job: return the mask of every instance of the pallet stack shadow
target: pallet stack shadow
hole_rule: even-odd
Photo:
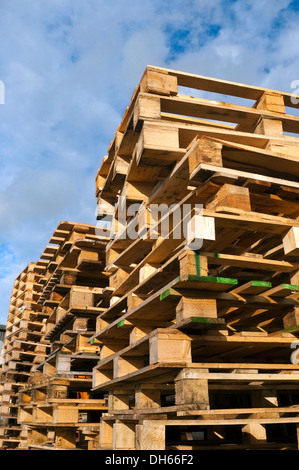
[[[135,91],[96,177],[96,193],[98,204],[98,219],[111,220],[111,239],[106,248],[106,269],[112,294],[110,306],[98,316],[95,335],[89,340],[101,342],[100,361],[93,369],[93,391],[109,393],[109,410],[101,417],[99,449],[255,449],[298,449],[299,403],[299,365],[294,353],[299,331],[299,200],[299,139],[299,119],[292,110],[298,106],[289,94],[148,66]]]
[[[92,382],[92,369],[98,362],[98,340],[91,345],[87,341],[94,335],[96,318],[102,311],[109,297],[108,278],[102,271],[105,264],[105,249],[107,237],[96,237],[95,226],[61,221],[40,259],[49,258],[43,269],[43,287],[39,302],[43,307],[49,309],[49,316],[46,322],[44,340],[50,343],[51,349],[46,359],[35,368],[30,383],[19,392],[19,408],[18,423],[28,428],[28,439],[24,446],[28,449],[91,449],[98,444],[99,423],[102,412],[107,410],[107,400],[102,393],[90,394]]]
[[[17,400],[19,391],[29,379],[35,366],[44,360],[49,350],[48,342],[43,339],[45,324],[48,315],[38,304],[41,288],[40,281],[42,276],[35,271],[36,265],[31,262],[22,273],[16,278],[11,296],[2,356],[1,380],[0,384],[1,390],[0,400],[1,404],[0,417],[0,448],[14,449],[19,447],[27,439],[27,428],[23,427],[17,422],[18,408]]]

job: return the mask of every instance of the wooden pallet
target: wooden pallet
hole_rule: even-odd
[[[10,449],[20,448],[26,438],[26,428],[23,429],[17,422],[18,407],[17,400],[19,390],[29,378],[33,367],[44,360],[49,350],[48,342],[41,342],[47,313],[42,311],[37,305],[37,301],[41,291],[40,283],[42,276],[34,271],[36,264],[31,262],[18,277],[15,281],[12,293],[6,328],[6,332],[2,354],[2,374],[4,383],[1,392],[0,400],[1,402],[1,409],[0,416],[3,423],[0,428],[1,443],[0,447]]]
[[[219,410],[222,414],[222,419],[217,415],[212,419],[168,419],[164,416],[151,419],[123,419],[107,417],[101,419],[99,450],[148,450],[152,451],[165,450],[185,450],[189,451],[197,450],[296,450],[298,446],[296,432],[298,428],[298,418],[281,417],[279,424],[275,435],[273,426],[277,425],[277,420],[272,418],[246,418],[247,409],[244,413],[244,417],[234,418],[234,412],[242,415],[242,411],[238,409],[226,414],[227,410]],[[272,413],[267,409],[263,409],[265,415]],[[284,414],[282,408],[280,413]]]
[[[40,259],[48,263],[41,262],[37,269],[42,274],[41,293],[38,303],[41,309],[46,311],[48,315],[44,325],[42,341],[50,344],[50,348],[43,360],[36,364],[26,385],[20,389],[18,404],[18,422],[21,427],[28,427],[27,439],[22,442],[22,448],[33,449],[58,449],[93,448],[98,441],[99,422],[101,414],[107,410],[107,404],[101,393],[91,398],[90,393],[92,382],[92,367],[98,362],[98,351],[97,340],[91,346],[88,341],[95,333],[95,319],[104,309],[96,306],[100,301],[105,302],[106,296],[104,291],[108,284],[107,276],[102,273],[105,257],[106,238],[99,239],[95,235],[95,226],[66,222],[61,222],[55,231]]]
[[[238,441],[225,444],[230,448],[254,448],[254,438],[258,447],[273,448],[297,447],[298,443],[270,443],[265,427],[274,423],[269,417],[273,410],[249,408],[253,415],[248,418],[245,410],[203,410],[197,390],[193,403],[186,403],[176,396],[174,405],[161,407],[161,394],[174,393],[179,375],[195,370],[204,375],[197,380],[207,380],[205,399],[216,390],[243,391],[258,382],[266,394],[269,388],[296,390],[297,377],[290,360],[290,352],[298,336],[298,302],[299,296],[298,245],[299,185],[298,139],[285,135],[291,130],[298,134],[298,117],[285,112],[291,101],[289,94],[148,66],[136,89],[96,177],[96,195],[98,203],[98,218],[111,219],[112,237],[106,248],[106,268],[112,293],[111,304],[98,316],[95,335],[89,341],[99,341],[100,360],[93,373],[93,390],[110,391],[109,414],[101,419],[100,448],[129,449],[201,448],[201,443],[171,443],[164,432],[168,427],[185,426],[192,436],[192,426],[204,423],[211,428],[240,425],[243,430]],[[196,220],[195,205],[202,204],[202,217],[211,229],[202,233],[203,241],[199,250],[186,250],[186,236],[175,237],[181,220],[170,217],[168,237],[163,236],[162,226],[168,214],[157,213],[156,218],[149,217],[153,204],[175,204],[178,209],[189,203],[191,220]],[[181,87],[200,89],[210,93],[255,100],[252,107],[181,95]],[[118,220],[122,210],[135,202],[140,203],[139,212],[127,219],[128,227],[136,227],[137,237],[132,241]],[[276,423],[283,426],[288,422],[296,427],[298,418],[286,407],[275,415]],[[225,372],[207,370],[209,366],[216,369],[228,367]],[[259,413],[264,413],[264,422],[255,419]],[[233,368],[242,372],[251,369],[248,374],[233,373]]]
[[[3,373],[13,384],[21,380],[24,386],[16,404],[16,388],[2,390],[3,406],[8,407],[8,416],[19,414],[21,429],[29,429],[21,447],[31,449],[74,449],[78,448],[163,450],[224,449],[298,449],[298,366],[294,360],[299,330],[299,182],[298,138],[288,134],[299,134],[299,118],[293,112],[292,94],[148,66],[135,90],[96,176],[97,219],[110,222],[99,237],[98,227],[72,222],[60,222],[29,278],[17,278],[13,290],[7,325],[7,343]],[[103,404],[96,422],[83,423],[77,418],[81,407],[91,410],[107,397],[108,403]],[[184,224],[201,224],[200,245],[195,249],[189,233],[179,232]],[[176,213],[153,211],[153,204],[175,207]],[[134,203],[139,205],[138,211],[121,219],[122,212]],[[193,88],[207,94],[205,99],[187,95]],[[86,402],[73,393],[89,393]],[[230,96],[239,99],[239,104],[230,101]],[[48,346],[42,352],[39,343]]]

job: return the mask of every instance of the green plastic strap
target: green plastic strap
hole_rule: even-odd
[[[192,317],[191,320],[191,322],[198,323],[210,323],[208,318],[202,317]]]
[[[252,286],[265,287],[272,287],[272,286],[271,282],[267,281],[257,281],[253,280],[252,282],[251,280]]]
[[[299,290],[299,285],[283,284],[282,283],[283,288],[291,290],[297,290],[295,291]]]
[[[282,332],[287,332],[299,329],[299,325],[297,325],[283,330],[280,331]]]
[[[163,292],[161,293],[159,297],[160,301],[165,301],[172,302],[176,301],[179,297],[182,297],[179,294],[172,290],[172,288],[168,288],[170,289],[167,289]]]
[[[160,301],[164,300],[164,299],[170,295],[170,289],[165,290],[162,294],[161,292],[159,299],[160,297]]]
[[[227,278],[208,276],[188,275],[188,280],[193,281],[211,282],[220,283],[237,285],[238,284],[238,280],[233,278]]]
[[[194,252],[195,256],[195,259],[196,273],[199,277],[201,273],[200,266],[200,250],[195,250]]]

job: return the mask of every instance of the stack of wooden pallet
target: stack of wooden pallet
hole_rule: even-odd
[[[22,441],[22,449],[184,449],[298,449],[299,421],[299,360],[297,353],[299,326],[299,156],[299,119],[292,111],[299,99],[289,94],[148,66],[136,89],[96,177],[96,193],[98,205],[98,226],[61,222],[33,270],[39,281],[36,309],[45,316],[42,344],[50,343],[50,351],[42,361],[39,356],[34,370],[28,369],[25,385],[9,397],[10,409],[18,407],[18,424],[29,439]],[[3,402],[8,381],[8,368],[4,365]],[[27,355],[19,360],[25,367]]]
[[[17,422],[18,407],[17,400],[19,390],[28,380],[35,366],[44,360],[49,351],[48,342],[43,339],[44,332],[47,315],[38,304],[40,293],[40,287],[41,275],[35,272],[35,263],[30,263],[22,273],[15,280],[10,302],[4,345],[2,353],[1,388],[0,400],[1,404],[0,417],[1,421],[0,432],[0,448],[17,448],[26,440],[27,432],[26,427],[22,428]]]
[[[299,117],[290,114],[298,101],[289,94],[148,66],[120,124],[96,177],[96,194],[98,201],[98,219],[111,220],[111,239],[106,248],[106,269],[112,294],[110,306],[99,315],[93,340],[101,341],[100,362],[93,370],[93,391],[109,391],[109,411],[100,419],[100,449],[109,449],[298,448],[297,431],[299,424],[299,364],[294,354],[299,331],[299,182],[299,139],[290,134],[299,134]],[[205,98],[187,96],[191,88]],[[182,231],[182,221],[186,222],[186,231]]]
[[[97,317],[104,309],[97,304],[107,305],[109,297],[108,279],[106,274],[102,272],[105,264],[105,249],[108,237],[96,237],[95,226],[65,222],[61,222],[55,231],[40,260],[48,259],[47,264],[43,267],[42,290],[38,303],[50,312],[45,327],[44,340],[50,342],[51,350],[47,358],[36,367],[28,384],[20,390],[18,403],[19,407],[18,423],[28,428],[28,439],[22,448],[33,449],[57,449],[92,448],[96,439],[98,443],[99,423],[102,412],[107,410],[106,400],[102,393],[94,394],[91,398],[90,393],[92,381],[92,369],[98,362],[98,340],[89,345],[88,340],[94,335]]]

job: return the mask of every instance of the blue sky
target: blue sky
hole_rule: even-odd
[[[299,79],[298,61],[299,57],[299,2],[286,0],[163,0],[12,0],[0,0],[0,79],[5,85],[5,104],[0,104],[0,290],[1,298],[0,323],[5,323],[14,279],[29,262],[38,259],[58,223],[62,220],[96,223],[95,214],[94,178],[133,91],[147,64],[167,67],[188,72],[292,92],[291,82]]]

